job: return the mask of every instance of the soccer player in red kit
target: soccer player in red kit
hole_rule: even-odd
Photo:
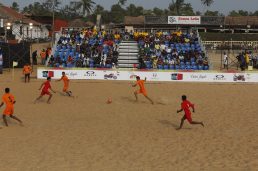
[[[50,101],[52,97],[52,95],[49,91],[49,88],[53,93],[57,93],[53,90],[52,89],[50,84],[51,80],[51,77],[48,77],[46,82],[42,83],[41,87],[38,89],[40,90],[42,89],[40,96],[36,99],[34,103],[35,103],[45,95],[48,95],[49,97],[47,101],[47,103],[50,103]],[[43,90],[42,88],[43,86]]]
[[[195,112],[194,105],[189,101],[188,101],[186,96],[184,95],[183,94],[182,98],[181,109],[176,111],[178,112],[176,113],[179,113],[183,111],[185,112],[185,114],[181,120],[181,122],[180,127],[176,130],[180,130],[182,128],[184,121],[185,120],[187,119],[190,124],[199,124],[203,126],[204,126],[203,122],[197,122],[192,120],[190,108],[194,109],[193,110],[193,114]]]

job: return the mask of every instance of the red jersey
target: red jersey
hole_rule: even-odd
[[[187,114],[191,114],[190,108],[194,109],[194,105],[190,102],[187,100],[186,100],[182,102],[181,105],[181,109],[183,109],[186,115]]]
[[[42,90],[42,91],[47,92],[48,92],[48,89],[51,88],[50,81],[46,81],[44,84],[44,86]]]

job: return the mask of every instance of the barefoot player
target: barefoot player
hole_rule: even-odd
[[[6,107],[3,113],[3,120],[6,126],[8,127],[8,122],[7,124],[6,116],[8,116],[13,119],[17,121],[22,125],[22,121],[20,119],[13,115],[14,111],[14,105],[16,102],[13,95],[11,93],[10,95],[10,90],[9,88],[5,88],[5,93],[2,97],[2,103],[0,105],[0,109],[4,104],[5,102]]]
[[[182,98],[181,109],[176,111],[178,112],[176,113],[179,113],[183,111],[185,112],[185,115],[182,117],[180,127],[176,130],[180,130],[182,128],[184,121],[185,120],[187,119],[190,124],[199,124],[203,126],[204,126],[203,122],[200,122],[192,121],[191,113],[190,108],[194,109],[193,110],[193,112],[195,112],[194,105],[190,102],[188,101],[186,96],[184,95],[183,94]]]
[[[65,72],[62,72],[62,77],[58,80],[56,81],[61,81],[62,79],[64,84],[63,91],[65,93],[70,97],[72,96],[72,92],[68,90],[69,86],[69,82],[70,82],[69,78],[66,76]]]
[[[139,76],[137,76],[136,79],[137,80],[136,84],[135,84],[131,87],[136,87],[138,85],[140,89],[134,92],[134,94],[137,102],[138,100],[138,94],[143,94],[145,97],[146,98],[153,104],[155,103],[148,97],[147,92],[145,88],[144,84],[146,81],[146,77],[145,80],[141,80]]]
[[[45,95],[48,95],[49,97],[47,101],[48,104],[50,104],[50,101],[52,97],[52,95],[49,91],[49,88],[53,93],[57,93],[51,88],[50,81],[51,83],[51,77],[49,77],[48,76],[47,81],[44,82],[39,89],[40,90],[42,89],[40,96],[36,99],[34,103],[35,103],[39,100]],[[43,86],[43,90],[42,88]]]
[[[32,69],[30,65],[28,63],[24,66],[23,71],[24,76],[25,74],[25,84],[27,81],[30,82],[30,74],[32,73]]]

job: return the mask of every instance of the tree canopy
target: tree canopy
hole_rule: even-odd
[[[223,16],[223,14],[217,11],[206,10],[203,14],[199,11],[194,11],[192,5],[184,0],[173,0],[168,4],[168,8],[163,9],[156,7],[152,9],[145,9],[144,7],[133,4],[128,4],[126,0],[117,0],[115,4],[112,5],[110,10],[107,10],[102,6],[95,3],[94,0],[73,0],[67,5],[61,5],[62,0],[54,0],[54,5],[52,0],[42,0],[28,5],[21,10],[24,14],[25,13],[42,16],[49,16],[52,14],[53,6],[57,16],[59,18],[71,20],[75,18],[82,18],[87,21],[96,22],[96,17],[99,13],[102,17],[102,21],[105,23],[122,23],[125,16],[131,16],[150,15],[154,16],[171,15],[196,15],[219,16]],[[234,11],[229,12],[229,16],[258,16],[258,11],[252,12],[242,10]],[[207,7],[213,6],[214,0],[200,0],[199,3]],[[11,7],[17,11],[19,11],[19,4],[14,1]]]

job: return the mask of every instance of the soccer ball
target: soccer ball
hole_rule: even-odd
[[[107,103],[107,104],[111,104],[112,103],[112,99],[110,98],[108,98]]]

